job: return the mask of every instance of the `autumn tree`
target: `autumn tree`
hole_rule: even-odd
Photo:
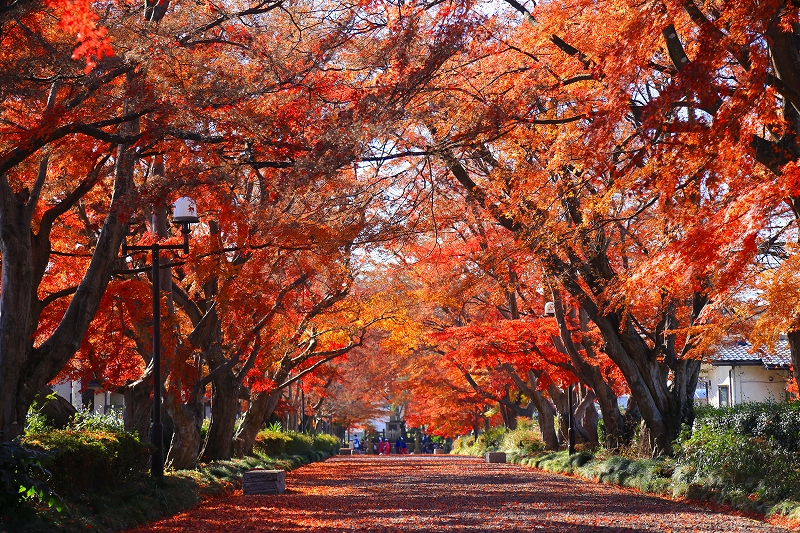
[[[506,13],[487,20],[483,27],[486,44],[482,60],[468,63],[461,57],[447,65],[469,82],[460,92],[444,86],[416,107],[409,106],[407,119],[418,124],[420,135],[394,136],[388,158],[428,153],[432,179],[439,187],[447,171],[489,218],[512,233],[531,253],[549,281],[574,299],[598,329],[608,356],[623,374],[650,431],[652,451],[667,454],[681,425],[691,420],[693,397],[700,362],[693,354],[699,343],[695,327],[708,300],[703,272],[685,272],[671,280],[675,283],[639,292],[628,281],[648,269],[649,258],[663,256],[681,237],[661,213],[673,203],[656,189],[636,188],[637,183],[650,183],[656,161],[630,114],[629,95],[620,96],[605,78],[599,79],[597,63],[554,33],[540,32],[535,17],[516,25],[502,26]],[[606,421],[621,443],[619,414],[613,387],[602,388],[602,376],[594,380]],[[686,189],[679,192],[684,216],[696,215],[704,209]],[[539,57],[567,57],[565,61],[540,69]],[[586,374],[596,374],[600,367],[589,365]],[[592,358],[588,351],[586,358],[574,355],[576,363]],[[676,165],[676,174],[688,170]]]
[[[115,266],[119,247],[135,205],[163,209],[165,198],[183,186],[208,193],[229,179],[236,183],[236,168],[249,169],[261,203],[268,203],[296,185],[309,185],[309,169],[322,169],[321,175],[332,176],[375,138],[370,129],[382,126],[460,44],[462,22],[457,11],[438,20],[416,6],[397,12],[378,5],[369,13],[354,5],[320,19],[310,3],[292,11],[278,10],[280,3],[259,2],[159,11],[143,21],[138,6],[112,3],[98,7],[97,15],[86,15],[97,32],[95,43],[114,42],[114,56],[98,46],[88,70],[82,60],[73,60],[75,35],[46,23],[61,7],[40,5],[25,10],[20,3],[2,6],[4,134],[0,175],[6,184],[2,212],[3,287],[0,306],[16,311],[3,313],[0,378],[4,385],[0,413],[4,439],[16,436],[35,390],[55,377],[79,346]],[[75,224],[80,240],[65,232],[63,243],[81,242],[81,251],[57,250],[73,261],[77,278],[59,278],[66,260],[56,265],[51,250],[53,221],[73,211],[85,219]],[[72,301],[53,329],[38,327],[41,311],[62,297]],[[154,156],[164,157],[167,172],[160,176],[147,171]],[[408,50],[418,54],[421,62],[408,62]],[[322,68],[349,62],[351,69]]]

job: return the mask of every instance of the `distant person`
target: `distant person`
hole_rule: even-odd
[[[423,435],[421,439],[421,448],[423,453],[430,453],[430,441],[428,435]]]
[[[360,445],[358,437],[357,436],[354,438],[353,445],[353,449],[357,451],[360,450]]]
[[[408,447],[406,441],[401,435],[400,439],[401,443],[401,447],[398,453],[404,454],[408,454]]]
[[[391,445],[388,438],[386,439],[385,439],[383,444],[384,454],[386,455],[390,455],[391,453]]]
[[[384,453],[384,444],[383,437],[379,437],[378,442],[378,451],[379,455],[383,455]]]

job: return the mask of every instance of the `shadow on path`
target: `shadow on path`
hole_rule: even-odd
[[[756,521],[640,494],[627,489],[550,474],[514,465],[484,463],[481,459],[421,456],[391,457],[357,456],[336,458],[304,467],[287,474],[287,492],[280,495],[235,495],[209,501],[192,510],[133,531],[187,533],[248,531],[317,532],[361,532],[378,531],[407,533],[429,531],[466,532],[545,532],[583,533],[686,532],[776,533],[788,530]]]

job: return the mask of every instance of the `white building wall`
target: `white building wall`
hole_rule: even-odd
[[[77,409],[81,409],[81,404],[80,383],[76,381],[68,381],[66,382],[60,383],[52,387],[54,391],[62,397],[66,399]]]
[[[788,399],[785,389],[788,372],[784,370],[769,370],[760,365],[720,366],[703,365],[700,376],[702,380],[698,387],[708,387],[708,400],[711,405],[718,407],[724,404],[727,396],[727,405],[735,405],[751,402],[784,402]]]
[[[99,414],[105,414],[112,410],[122,412],[124,405],[124,395],[115,393],[97,390],[94,395],[94,407],[93,412]],[[55,392],[70,402],[78,410],[82,410],[82,396],[80,390],[80,382],[76,381],[63,382],[52,387]]]

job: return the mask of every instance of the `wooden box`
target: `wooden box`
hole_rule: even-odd
[[[270,470],[254,469],[244,473],[242,477],[243,494],[278,494],[283,493],[286,489],[285,470]]]
[[[503,452],[486,452],[485,457],[486,463],[506,463],[506,454]]]

